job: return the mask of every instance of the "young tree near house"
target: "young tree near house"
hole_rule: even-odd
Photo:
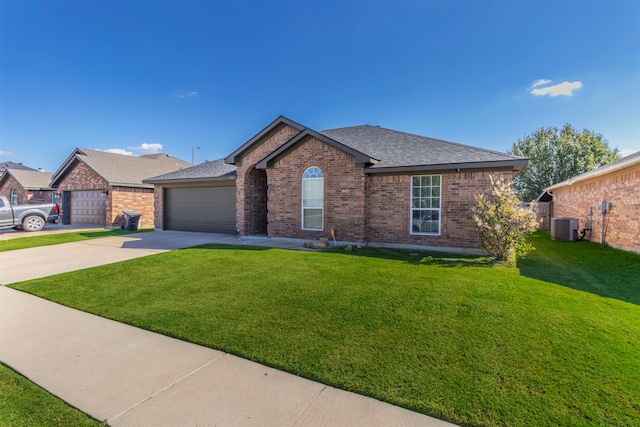
[[[520,199],[524,201],[530,201],[536,199],[545,188],[562,181],[608,163],[618,158],[617,149],[610,149],[607,140],[601,135],[585,129],[579,132],[568,123],[560,130],[556,128],[541,128],[512,145],[511,153],[519,156],[528,157],[530,161],[528,166],[515,178],[513,186]]]
[[[528,208],[523,207],[510,182],[506,182],[503,178],[496,180],[491,177],[492,186],[489,198],[483,194],[477,195],[473,218],[480,235],[480,240],[484,247],[492,256],[501,261],[513,260],[517,254],[523,255],[531,249],[530,245],[525,242],[524,237],[538,228],[539,224],[536,219],[535,208],[535,202]]]

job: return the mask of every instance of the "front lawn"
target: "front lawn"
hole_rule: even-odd
[[[116,236],[137,233],[120,229],[115,229],[111,230],[82,231],[78,232],[59,233],[46,235],[25,237],[0,241],[0,252],[44,246],[54,245],[64,243]],[[137,232],[153,231],[153,229],[142,229]]]
[[[39,426],[56,427],[81,426],[94,427],[106,425],[69,406],[64,402],[0,363],[0,425],[5,427],[14,426]]]
[[[532,240],[539,249],[512,268],[481,258],[459,258],[449,255],[367,249],[339,250],[319,253],[214,245],[185,249],[19,284],[12,286],[79,309],[231,353],[322,382],[374,397],[462,425],[487,426],[574,425],[640,426],[640,256],[585,242],[569,243],[549,241],[548,234],[540,233]],[[571,286],[576,273],[586,285]],[[582,264],[564,254],[574,251]]]

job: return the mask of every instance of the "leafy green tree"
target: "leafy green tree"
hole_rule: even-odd
[[[529,201],[536,199],[544,189],[554,184],[604,165],[618,158],[617,149],[610,149],[607,140],[601,135],[585,129],[579,132],[568,123],[560,131],[557,127],[549,128],[541,128],[515,143],[511,150],[512,154],[530,158],[529,165],[518,176],[514,181],[513,187],[522,201]]]
[[[539,225],[536,219],[536,203],[532,203],[529,208],[524,208],[514,191],[511,182],[505,181],[502,177],[496,181],[491,177],[491,190],[490,195],[480,194],[476,196],[476,204],[473,217],[483,246],[493,257],[500,261],[513,261],[517,255],[524,255],[533,247],[524,240],[526,235],[536,230]]]

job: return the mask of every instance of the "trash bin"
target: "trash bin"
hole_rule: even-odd
[[[136,211],[128,210],[123,211],[124,215],[124,222],[121,228],[127,231],[137,231],[139,226],[141,217],[141,213]]]

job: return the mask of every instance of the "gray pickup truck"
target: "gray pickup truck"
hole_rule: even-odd
[[[6,197],[0,196],[0,229],[21,228],[26,231],[37,231],[42,230],[47,222],[53,222],[57,220],[60,210],[56,204],[12,205],[11,205]]]

